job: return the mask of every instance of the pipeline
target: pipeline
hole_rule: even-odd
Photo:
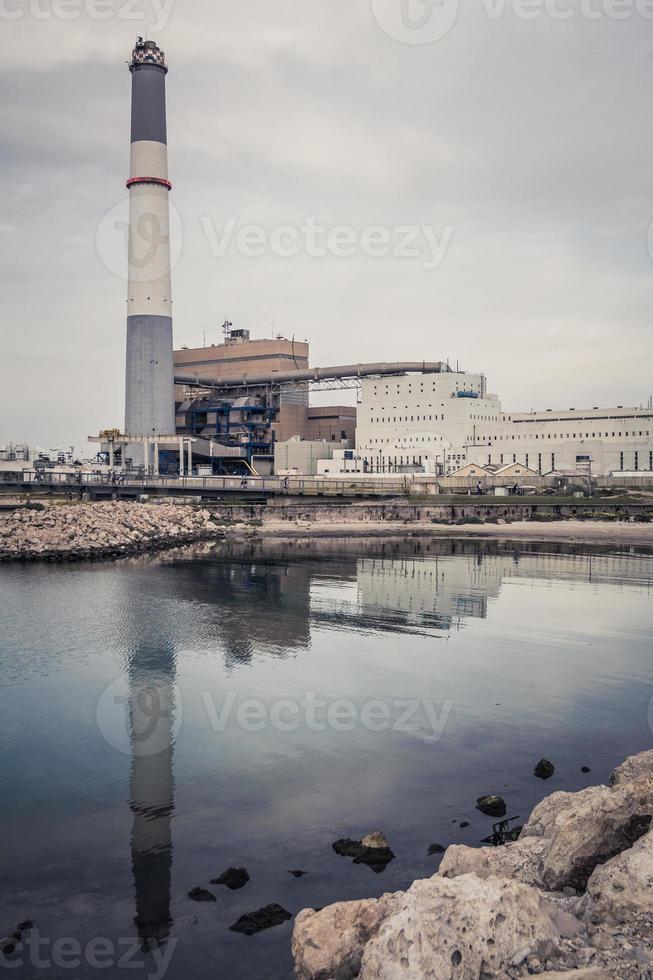
[[[224,379],[200,377],[199,375],[175,375],[175,383],[184,386],[225,389],[276,384],[335,380],[376,376],[387,376],[411,373],[447,373],[450,369],[445,362],[424,362],[400,362],[347,365],[325,368],[316,368],[283,372],[273,372],[262,374],[245,374],[235,378]]]

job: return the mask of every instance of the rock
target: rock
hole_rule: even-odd
[[[555,765],[546,759],[541,759],[535,767],[534,772],[535,776],[541,779],[546,780],[552,777],[555,772]]]
[[[308,874],[309,872],[304,871],[300,870],[290,870],[288,873],[294,877],[296,878],[300,878]]]
[[[568,885],[583,892],[594,868],[629,848],[649,830],[653,813],[653,778],[621,783],[611,789],[602,786],[589,788],[576,793],[556,793],[541,802],[534,810],[523,830],[519,841],[509,847],[519,847],[530,837],[543,837],[546,843],[541,871],[542,884],[549,889],[562,889]]]
[[[168,545],[180,540],[195,541],[214,536],[214,528],[208,511],[199,512],[208,515],[206,522],[185,505],[173,504],[163,506],[151,504],[140,505],[126,502],[104,502],[62,506],[48,505],[43,513],[31,512],[9,514],[0,528],[0,534],[3,544],[0,556],[17,559],[76,560],[97,557],[110,557]]]
[[[629,849],[594,870],[588,881],[587,890],[590,901],[589,909],[592,918],[613,924],[628,922],[637,916],[642,916],[649,920],[653,919],[653,833],[650,832]]]
[[[377,901],[342,903],[317,913],[300,913],[295,924],[293,947],[297,976],[302,980],[348,980],[357,976],[361,980],[422,980],[427,977],[441,980],[470,980],[485,976],[503,976],[519,951],[520,962],[532,952],[541,956],[555,949],[564,938],[575,936],[582,928],[576,919],[545,901],[541,893],[523,884],[498,878],[481,881],[475,874],[448,880],[437,875],[428,880],[415,882],[408,891],[386,896]]]
[[[471,847],[464,845],[453,845],[448,848],[439,867],[439,874],[448,878],[455,878],[461,875],[474,873],[483,879],[493,875],[517,880],[527,884],[541,886],[543,861],[546,848],[546,842],[537,838],[531,838],[527,841],[521,841],[500,847]]]
[[[476,809],[486,815],[499,818],[505,816],[507,811],[505,801],[500,797],[495,795],[483,796],[477,800]]]
[[[297,976],[301,980],[349,980],[358,976],[363,950],[370,937],[377,932],[381,924],[394,909],[397,903],[394,895],[384,895],[380,899],[338,903],[319,911],[305,910],[297,915],[293,931],[292,948]]]
[[[465,829],[469,827],[470,825],[471,824],[467,821],[461,821],[459,825],[460,829]]]
[[[361,843],[364,847],[375,849],[384,849],[389,850],[389,845],[384,835],[381,831],[375,831],[362,838]]]
[[[249,936],[284,923],[292,918],[292,915],[275,902],[255,911],[243,915],[228,928],[232,931],[242,933]]]
[[[429,846],[428,853],[429,856],[436,855],[444,854],[446,850],[443,846],[437,843],[435,843]]]
[[[188,893],[188,897],[197,902],[217,902],[216,896],[207,890],[200,887],[195,887]]]
[[[250,876],[245,868],[237,867],[230,867],[216,879],[211,879],[210,883],[216,885],[223,885],[232,890],[236,890],[241,888],[250,880]]]
[[[630,757],[625,762],[615,769],[610,778],[610,783],[613,787],[635,782],[642,779],[653,779],[653,749]]]
[[[357,841],[350,839],[340,839],[332,845],[335,852],[341,856],[353,858],[353,864],[365,864],[376,873],[381,873],[394,858],[394,854],[389,847],[375,846],[371,847],[364,845],[362,841]]]

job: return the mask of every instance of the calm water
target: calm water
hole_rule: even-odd
[[[58,977],[124,976],[119,957],[141,964],[131,976],[163,975],[156,958],[170,955],[167,977],[289,978],[291,922],[250,938],[227,929],[243,913],[275,901],[290,911],[402,888],[437,869],[429,844],[478,843],[492,823],[474,810],[477,796],[496,791],[507,799],[510,815],[523,816],[548,792],[602,782],[627,754],[651,747],[653,557],[643,554],[574,553],[563,548],[440,540],[420,548],[387,542],[284,543],[183,550],[163,557],[92,566],[0,567],[1,857],[0,937],[25,918],[33,919],[43,941],[38,953]],[[336,855],[330,846],[338,837],[358,837],[378,827],[384,830],[397,857],[381,874]],[[238,892],[208,883],[230,865],[245,865],[252,879]],[[38,977],[32,946],[14,954],[14,977]],[[533,766],[543,755],[557,764],[556,776],[545,784],[532,776]],[[217,904],[197,904],[186,896],[195,885],[214,891]],[[89,959],[88,942],[105,937],[99,971]],[[310,872],[295,879],[290,868]]]

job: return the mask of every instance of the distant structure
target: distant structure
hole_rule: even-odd
[[[130,177],[126,184],[129,189],[129,276],[127,314],[125,434],[140,437],[170,436],[175,434],[169,218],[168,196],[171,186],[168,176],[165,80],[168,69],[163,52],[154,41],[138,38],[129,67],[132,77]],[[134,445],[131,456],[143,453],[143,445]]]

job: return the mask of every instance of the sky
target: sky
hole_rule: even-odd
[[[231,0],[0,0],[0,284],[0,441],[26,441],[40,446],[83,445],[88,434],[123,424],[126,266],[121,229],[129,164],[130,54],[137,34],[155,38],[167,55],[169,165],[172,178],[175,346],[219,342],[224,318],[258,337],[278,333],[310,342],[313,366],[372,361],[445,359],[471,372],[484,372],[507,410],[646,404],[653,391],[651,372],[653,291],[653,0]],[[320,398],[345,402],[347,392]]]

